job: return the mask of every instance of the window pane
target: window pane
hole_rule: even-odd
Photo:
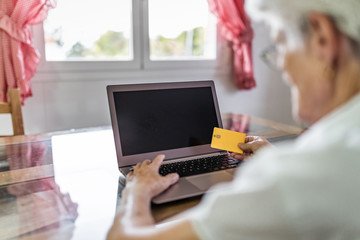
[[[133,60],[132,43],[132,29],[131,0],[60,0],[56,8],[50,11],[47,19],[44,23],[46,60],[51,61],[81,61],[94,60],[98,61],[115,60]]]
[[[149,0],[149,28],[150,50],[150,60],[193,60],[197,59],[201,60],[216,59],[216,20],[214,16],[209,13],[207,2],[206,0]]]

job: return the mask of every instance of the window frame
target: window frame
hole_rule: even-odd
[[[214,60],[167,60],[169,61],[163,60],[154,60],[156,61],[150,59],[150,49],[149,28],[149,10],[148,12],[149,6],[149,0],[143,0],[142,9],[143,14],[142,17],[142,31],[140,31],[144,34],[143,38],[143,48],[144,56],[142,60],[144,61],[144,68],[149,69],[153,69],[176,68],[185,68],[189,69],[194,68],[214,68],[216,65],[216,61],[217,55]]]
[[[214,60],[171,60],[167,61],[163,60],[150,60],[150,54],[149,31],[148,25],[149,19],[148,12],[149,0],[132,0],[132,32],[133,36],[132,41],[133,60],[127,61],[50,61],[46,61],[45,57],[42,57],[38,69],[39,72],[47,73],[56,72],[76,72],[115,71],[122,71],[127,70],[131,71],[146,70],[158,70],[165,69],[169,70],[186,69],[190,71],[197,69],[214,69],[216,62],[217,55]],[[41,24],[33,27],[34,41],[34,45],[40,51],[41,56],[45,56],[45,45],[43,25]]]

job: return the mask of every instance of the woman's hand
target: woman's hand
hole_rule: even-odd
[[[231,156],[236,159],[241,160],[243,160],[251,156],[255,153],[260,149],[266,146],[273,146],[265,139],[267,138],[256,136],[247,136],[245,139],[245,143],[240,143],[238,144],[239,148],[243,150],[243,152],[242,154],[236,153],[231,153]]]
[[[175,173],[164,176],[159,175],[159,169],[165,157],[164,155],[159,155],[151,162],[150,160],[146,160],[140,163],[135,166],[133,171],[128,174],[126,180],[127,180],[126,187],[135,190],[138,194],[142,194],[147,197],[151,198],[159,194],[178,181],[179,175]]]

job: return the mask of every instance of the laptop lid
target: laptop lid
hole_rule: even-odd
[[[214,81],[197,81],[195,82],[179,82],[161,83],[118,85],[113,85],[107,86],[107,91],[112,125],[119,168],[124,167],[131,166],[146,159],[152,159],[159,154],[165,154],[167,160],[217,152],[220,150],[210,148],[212,133],[214,127],[222,127],[221,117],[214,85]]]

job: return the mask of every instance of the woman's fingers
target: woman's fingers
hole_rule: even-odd
[[[240,154],[236,153],[232,153],[231,156],[233,158],[241,161],[244,160],[249,157],[253,155],[250,153],[246,153]]]
[[[159,154],[161,155],[157,155],[153,161],[152,164],[151,164],[154,169],[158,170],[160,167],[162,163],[165,158],[165,155]]]

